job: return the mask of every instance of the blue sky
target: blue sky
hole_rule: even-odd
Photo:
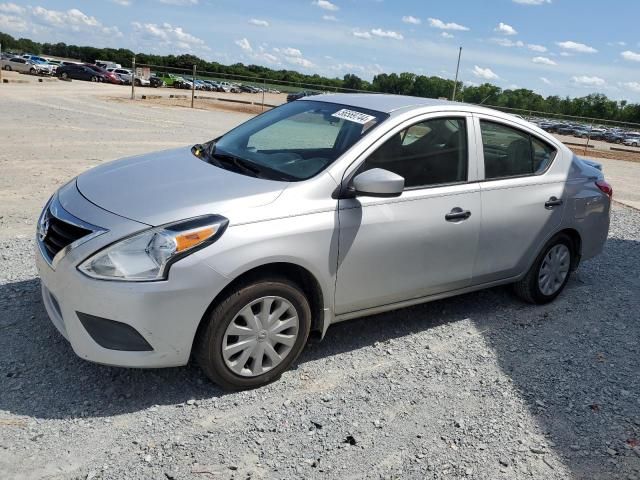
[[[238,62],[260,64],[276,68],[288,68],[330,76],[341,76],[350,72],[370,80],[376,73],[411,71],[415,73],[453,78],[458,46],[463,47],[460,79],[469,85],[489,81],[503,88],[529,88],[542,94],[579,96],[598,91],[614,98],[640,102],[640,35],[637,28],[640,10],[636,0],[453,0],[435,2],[424,0],[281,0],[268,2],[257,0],[36,0],[7,2],[0,0],[0,31],[41,41],[129,48],[141,52],[168,53],[190,53],[226,64]]]

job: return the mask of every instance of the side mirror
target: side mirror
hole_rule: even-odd
[[[390,171],[378,168],[374,168],[366,171],[356,176],[353,180],[353,185],[356,195],[360,195],[376,197],[397,197],[401,195],[404,189],[405,179],[402,177]]]

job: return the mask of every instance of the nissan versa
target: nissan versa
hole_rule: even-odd
[[[37,260],[45,306],[53,323],[80,357],[103,364],[133,367],[164,367],[184,365],[193,356],[211,380],[229,389],[252,388],[277,379],[298,357],[312,331],[322,336],[333,323],[502,284],[514,284],[515,292],[526,301],[539,304],[554,300],[580,262],[600,253],[608,235],[611,189],[600,169],[577,158],[559,141],[525,120],[493,110],[457,103],[390,95],[347,94],[306,97],[259,115],[209,143],[120,160],[91,169],[59,189],[47,203],[37,225]]]

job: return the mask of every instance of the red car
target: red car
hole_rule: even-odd
[[[96,65],[90,64],[83,64],[87,67],[95,71],[99,77],[100,81],[108,83],[117,84],[121,84],[121,80],[115,74],[104,69]]]

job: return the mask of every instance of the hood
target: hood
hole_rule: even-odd
[[[117,215],[154,226],[206,214],[224,214],[232,210],[262,206],[274,201],[288,184],[283,182],[254,178],[220,168],[202,161],[192,154],[189,146],[177,149],[154,153],[111,162],[88,171],[77,178],[77,188],[83,196],[96,205]]]

